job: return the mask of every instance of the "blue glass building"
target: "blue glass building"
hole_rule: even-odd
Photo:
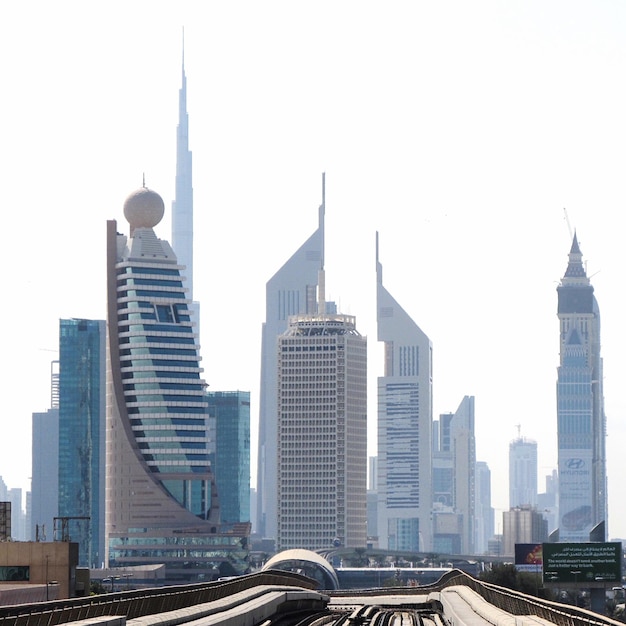
[[[560,330],[560,363],[557,382],[557,424],[559,491],[559,541],[583,542],[590,540],[590,531],[601,522],[607,522],[606,453],[606,419],[604,409],[602,362],[600,348],[600,314],[594,291],[582,262],[582,256],[576,235],[574,235],[566,271],[557,289]]]
[[[215,420],[215,438],[216,442],[213,466],[219,498],[222,522],[250,522],[250,391],[216,391],[208,393],[209,417]]]
[[[79,544],[79,565],[86,567],[100,567],[104,559],[104,513],[105,479],[104,469],[105,446],[105,322],[100,320],[72,319],[61,319],[59,334],[59,386],[58,483],[58,516],[67,520],[58,520],[61,526],[55,529],[55,539],[66,537]]]

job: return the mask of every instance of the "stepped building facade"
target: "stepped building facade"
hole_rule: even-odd
[[[208,407],[197,342],[182,270],[170,245],[156,236],[154,229],[165,213],[163,200],[157,193],[144,187],[129,196],[124,205],[124,214],[130,225],[129,235],[119,233],[116,221],[109,221],[107,233],[107,410],[106,433],[106,561],[109,567],[166,563],[168,581],[190,582],[243,573],[247,568],[249,524],[222,527],[214,477],[209,464]]]
[[[582,261],[582,255],[576,234],[574,235],[566,271],[557,289],[560,354],[557,383],[557,422],[559,497],[559,541],[583,542],[590,540],[590,530],[604,522],[603,539],[594,533],[594,540],[606,540],[607,501],[606,450],[606,419],[604,407],[599,307]]]

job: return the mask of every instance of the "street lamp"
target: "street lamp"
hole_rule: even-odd
[[[50,600],[49,599],[49,586],[52,585],[57,585],[58,583],[58,581],[54,580],[50,581],[47,581],[46,584],[46,601]]]

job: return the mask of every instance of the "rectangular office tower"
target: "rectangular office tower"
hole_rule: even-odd
[[[607,522],[606,456],[606,420],[604,409],[602,360],[600,350],[600,313],[593,289],[582,262],[582,256],[577,239],[574,235],[566,271],[557,289],[560,332],[560,363],[557,382],[557,418],[559,497],[559,541],[582,542],[590,540],[590,531],[601,522]]]
[[[432,346],[430,340],[383,286],[381,265],[378,258],[378,234],[376,244],[377,291],[377,320],[378,340],[384,342],[385,354],[384,375],[378,378],[378,526],[380,548],[417,552],[431,549],[432,541],[431,507],[432,501],[431,459],[432,423]]]
[[[105,452],[105,416],[106,328],[104,320],[61,319],[59,334],[58,501],[58,514],[60,527],[56,529],[55,539],[62,540],[69,538],[79,544],[79,565],[86,567],[101,567],[104,560]]]
[[[209,391],[207,396],[210,419],[214,422],[214,431],[216,440],[213,471],[215,475],[220,502],[221,519],[222,523],[250,522],[250,391]]]
[[[290,317],[288,330],[278,339],[278,518],[277,550],[300,548],[318,550],[341,546],[350,547],[366,547],[367,414],[367,371],[366,338],[357,333],[355,317],[346,315],[322,313]]]

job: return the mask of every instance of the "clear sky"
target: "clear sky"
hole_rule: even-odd
[[[379,232],[385,286],[432,340],[434,351],[434,415],[455,410],[464,395],[476,396],[477,457],[492,469],[493,504],[499,514],[508,507],[508,443],[519,433],[539,441],[539,481],[556,466],[556,369],[559,361],[556,287],[566,268],[572,228],[576,231],[602,313],[606,411],[608,416],[609,536],[626,538],[626,500],[623,495],[626,398],[621,388],[626,372],[623,350],[624,209],[626,202],[626,4],[618,0],[386,2],[239,2],[61,2],[4,2],[0,4],[0,56],[1,62],[0,158],[4,262],[1,343],[5,365],[2,378],[3,435],[0,439],[0,474],[10,487],[29,485],[31,413],[49,407],[51,362],[56,356],[60,317],[105,318],[105,220],[116,218],[127,232],[121,207],[127,195],[145,182],[172,205],[175,168],[175,143],[184,27],[191,146],[194,160],[195,230],[194,296],[201,304],[201,341],[206,380],[214,390],[241,389],[252,391],[253,448],[256,442],[261,327],[265,309],[265,283],[316,227],[322,172],[326,172],[326,294],[352,315],[369,343],[371,452],[375,454],[375,379],[383,370],[375,323],[375,231]],[[169,211],[156,234],[170,240]]]

